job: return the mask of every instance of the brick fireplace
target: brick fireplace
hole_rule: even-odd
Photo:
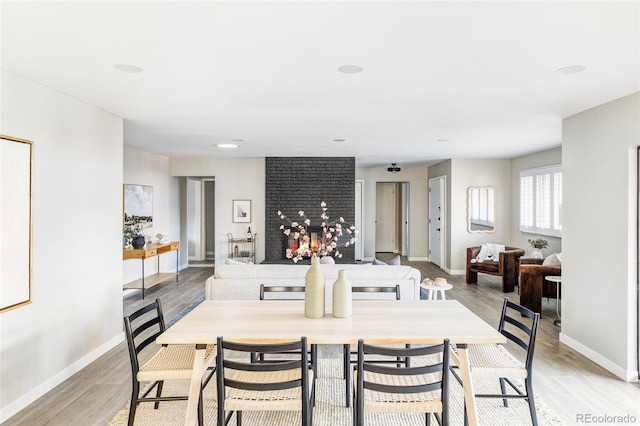
[[[265,167],[265,258],[264,263],[294,263],[285,257],[285,245],[282,232],[278,227],[283,223],[276,212],[281,211],[294,221],[298,218],[298,211],[303,210],[311,221],[311,226],[319,226],[321,222],[320,215],[322,211],[320,205],[323,200],[327,203],[327,213],[332,220],[342,216],[347,221],[353,223],[355,214],[355,157],[267,157]],[[343,255],[342,259],[336,259],[336,263],[354,263],[354,248],[351,246],[338,249]]]

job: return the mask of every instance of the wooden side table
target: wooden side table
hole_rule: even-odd
[[[145,289],[148,289],[172,277],[176,276],[176,282],[178,281],[179,261],[179,254],[180,242],[175,241],[167,243],[153,243],[145,245],[143,249],[123,249],[123,259],[141,259],[141,278],[124,285],[122,290],[131,289],[137,289],[142,290],[142,299],[144,299],[145,293]],[[170,251],[176,251],[176,273],[160,273],[160,260],[158,256],[161,254],[172,252]],[[158,257],[157,268],[157,273],[148,277],[145,277],[144,263],[146,258]]]
[[[560,325],[561,323],[561,317],[559,308],[560,292],[560,287],[562,279],[561,276],[544,276],[547,281],[556,283],[556,288],[557,292],[556,299],[556,310],[558,318],[553,321],[555,325]]]

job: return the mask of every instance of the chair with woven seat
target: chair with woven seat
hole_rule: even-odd
[[[349,344],[345,344],[343,347],[343,374],[345,379],[346,399],[346,406],[349,407],[351,402],[351,385],[350,381],[351,377],[350,368],[351,364],[354,364],[358,361],[352,357],[357,356],[357,347],[353,347]],[[368,286],[352,287],[352,293],[360,293],[364,294],[373,293],[377,294],[384,293],[392,295],[397,300],[401,300],[400,285],[394,286]],[[409,359],[402,359],[398,358],[395,362],[399,365],[401,363],[408,363]],[[392,362],[390,359],[384,362]],[[408,343],[405,347],[409,347]],[[359,296],[353,296],[357,298]]]
[[[469,345],[468,352],[472,378],[499,378],[501,393],[497,394],[475,394],[476,398],[498,398],[503,399],[503,405],[508,408],[508,399],[523,399],[528,401],[533,426],[538,425],[532,383],[533,376],[532,372],[535,344],[539,322],[540,314],[532,311],[527,308],[509,301],[506,297],[503,306],[498,331],[524,351],[523,355],[524,361],[517,359],[502,344],[489,344]],[[524,381],[525,391],[520,390],[510,379],[519,379]],[[456,370],[458,366],[452,366],[451,370],[458,382],[462,385],[462,381]],[[506,383],[513,389],[516,393],[507,393]],[[467,423],[467,417],[465,412],[465,426]]]
[[[299,341],[283,343],[263,344],[249,344],[233,342],[217,337],[217,376],[218,426],[227,425],[235,411],[237,425],[242,426],[242,411],[301,411],[301,425],[308,426],[312,424],[312,400],[311,384],[314,380],[314,373],[308,361],[307,339],[303,336]],[[298,354],[298,359],[288,359],[274,360],[268,363],[252,363],[246,355],[254,353],[281,353],[284,352]],[[234,358],[225,358],[225,350],[235,351]]]
[[[139,357],[140,353],[155,341],[166,329],[160,299],[154,302],[136,311],[128,316],[124,317],[124,324],[132,371],[132,391],[129,412],[128,424],[133,426],[138,403],[144,402],[155,402],[154,408],[158,409],[160,401],[168,401],[187,400],[189,395],[177,396],[162,396],[163,383],[167,380],[191,380],[193,365],[195,354],[195,345],[178,345],[162,346],[149,361],[141,365]],[[215,345],[209,345],[206,350],[205,361],[205,373],[202,389],[207,385],[215,371]],[[199,424],[203,425],[202,397],[199,398],[198,415]],[[142,382],[151,382],[147,389],[140,396],[140,386]],[[155,398],[147,396],[156,388]]]
[[[449,425],[449,356],[449,340],[445,339],[442,344],[423,347],[401,348],[390,348],[365,344],[361,338],[358,343],[358,357],[357,366],[354,372],[354,425],[363,426],[365,412],[416,412],[425,413],[425,425],[430,426],[432,413],[440,425]],[[411,367],[384,364],[380,364],[380,360],[372,359],[372,357],[389,357],[392,364],[395,357],[412,358]]]

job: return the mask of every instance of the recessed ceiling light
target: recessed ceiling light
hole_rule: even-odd
[[[242,142],[245,140],[241,139],[231,139],[232,142]]]
[[[359,73],[363,71],[363,67],[356,65],[352,65],[346,64],[348,65],[343,65],[337,68],[337,70],[343,73],[352,74]]]
[[[345,142],[346,140],[347,139],[336,138],[338,139],[333,139],[334,142]]]
[[[450,142],[450,139],[442,138],[435,140],[438,142]]]
[[[579,73],[585,70],[586,68],[585,66],[579,65],[572,65],[570,66],[566,66],[558,69],[556,72],[559,75],[567,75]]]
[[[222,143],[220,144],[216,144],[215,146],[219,148],[236,148],[240,146],[236,144],[226,143]]]
[[[128,73],[138,73],[142,72],[142,68],[139,67],[134,65],[126,64],[117,64],[113,67],[117,70]]]

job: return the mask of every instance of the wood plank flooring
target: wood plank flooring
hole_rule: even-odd
[[[567,425],[579,424],[577,416],[581,414],[604,415],[633,415],[640,424],[640,385],[636,383],[625,383],[607,371],[558,341],[559,327],[553,324],[556,310],[555,299],[545,300],[543,302],[543,317],[540,324],[534,368],[534,390],[552,410],[558,414]],[[129,400],[131,385],[131,373],[126,345],[124,341],[116,347],[14,416],[2,424],[7,426],[20,425],[34,426],[47,425],[83,426],[92,425],[106,425]],[[463,276],[450,276],[433,264],[426,262],[408,262],[405,257],[401,262],[418,268],[423,277],[445,277],[454,287],[447,292],[447,298],[458,300],[490,324],[497,325],[504,296],[518,302],[517,293],[501,293],[499,278],[480,274],[479,285],[466,285]],[[139,292],[134,292],[123,299],[125,316],[159,297],[162,301],[166,320],[171,319],[204,293],[204,280],[214,272],[212,268],[194,267],[180,271],[180,282],[170,281],[158,285],[147,291],[145,301],[140,300]],[[382,260],[392,258],[392,254],[381,253],[376,256]],[[514,409],[518,409],[518,401],[511,403]]]

